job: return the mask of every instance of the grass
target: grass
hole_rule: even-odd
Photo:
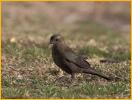
[[[120,51],[110,52],[112,51],[106,52],[101,50],[95,47],[89,46],[87,47],[83,47],[85,48],[80,49],[79,53],[85,55],[83,54],[90,56],[88,57],[93,57],[95,55],[100,57],[104,57],[108,59],[110,58],[111,59],[119,61],[120,60],[121,61],[125,60],[129,60],[130,58],[130,51],[128,52],[129,51],[125,52],[124,51]]]
[[[65,77],[69,75],[65,74],[65,76],[62,82],[59,81],[55,82],[54,81],[58,78],[61,73],[58,68],[54,64],[51,57],[51,50],[46,43],[46,45],[43,45],[43,43],[35,43],[35,41],[30,44],[28,43],[30,42],[22,42],[18,41],[13,43],[8,40],[4,41],[2,51],[3,51],[3,55],[6,58],[5,63],[2,63],[3,68],[2,87],[2,97],[5,98],[128,98],[130,95],[130,52],[129,50],[125,51],[122,51],[128,46],[124,45],[121,45],[122,47],[116,50],[115,50],[111,47],[116,44],[113,43],[108,41],[112,46],[109,47],[108,50],[103,49],[105,50],[100,49],[102,46],[102,40],[97,40],[101,42],[100,43],[99,45],[91,46],[89,44],[85,46],[85,44],[84,44],[87,40],[84,34],[83,34],[79,36],[81,36],[82,39],[84,36],[84,40],[81,40],[83,46],[78,49],[76,48],[78,45],[76,39],[75,40],[75,44],[76,46],[71,45],[77,52],[88,57],[91,62],[92,66],[103,73],[116,77],[117,76],[121,78],[122,80],[115,82],[108,82],[95,76],[86,75],[82,75],[78,76],[74,83],[70,83],[70,81],[66,82],[71,78],[69,77]],[[109,59],[121,61],[118,63],[98,63],[98,62],[101,58],[105,59]],[[116,37],[115,40],[123,37]],[[88,34],[92,36],[93,34]],[[109,37],[109,41],[110,39],[112,37]],[[107,43],[106,44],[104,43],[106,47]],[[67,41],[68,37],[66,37]],[[100,39],[102,36],[101,34]]]
[[[2,98],[130,98],[130,42],[116,30],[112,30],[112,29],[102,24],[96,22],[90,19],[86,19],[73,23],[70,25],[59,25],[55,20],[52,24],[52,20],[45,15],[41,14],[29,14],[25,18],[26,13],[23,13],[22,20],[18,16],[15,23],[12,18],[7,11],[5,18],[3,22],[5,27],[3,32],[2,43]],[[88,57],[87,61],[98,71],[112,77],[118,77],[121,79],[117,81],[113,81],[109,82],[96,76],[81,74],[76,75],[76,80],[73,81],[73,84],[70,80],[70,76],[67,74],[62,72],[53,62],[51,55],[51,48],[48,46],[49,38],[52,34],[53,30],[56,30],[62,32],[61,34],[64,36],[66,43],[78,53],[84,55]],[[113,61],[119,61],[115,63],[102,63],[99,61],[103,59],[109,59]],[[43,18],[45,21],[45,23],[42,23]],[[124,36],[129,37],[128,34]],[[59,81],[58,78],[62,76]],[[24,23],[26,23],[26,27]],[[40,16],[41,18],[37,17]],[[46,26],[46,28],[43,27]]]

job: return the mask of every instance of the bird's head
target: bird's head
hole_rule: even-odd
[[[64,42],[63,41],[63,37],[59,34],[55,34],[51,36],[50,40],[50,44],[56,45],[54,44],[56,44]]]

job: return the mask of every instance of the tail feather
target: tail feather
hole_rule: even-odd
[[[96,71],[92,69],[87,69],[89,70],[84,70],[84,73],[95,75],[105,79],[109,81],[113,79],[110,77],[108,77],[100,73],[99,73]]]

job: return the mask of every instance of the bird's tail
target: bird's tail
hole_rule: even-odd
[[[109,81],[113,80],[112,79],[112,78],[104,75],[92,69],[87,69],[89,70],[85,70],[82,72],[89,74],[95,75],[105,79]]]

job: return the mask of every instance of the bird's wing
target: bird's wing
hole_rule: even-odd
[[[79,67],[84,68],[89,68],[90,66],[90,64],[86,61],[84,57],[80,55],[78,55],[69,48],[67,48],[67,49],[63,55],[64,55],[65,60],[70,61],[68,62],[73,63]]]

